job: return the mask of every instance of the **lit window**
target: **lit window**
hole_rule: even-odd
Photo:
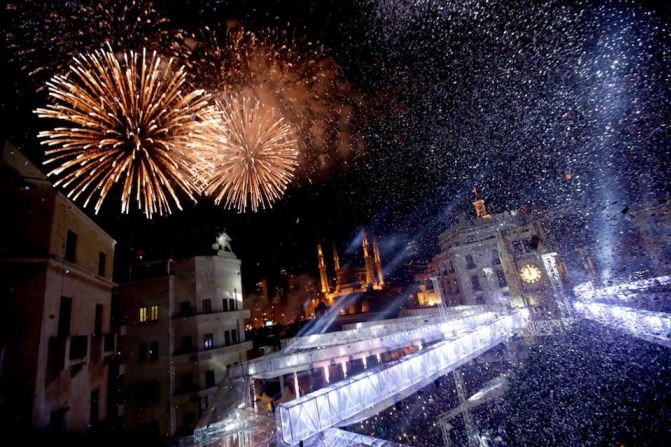
[[[158,321],[159,309],[158,305],[152,305],[150,308],[150,320],[154,321]]]
[[[211,334],[205,334],[204,337],[204,349],[209,349],[213,348],[213,334],[209,333]]]
[[[142,323],[148,321],[148,308],[145,306],[143,306],[139,308],[139,321]]]

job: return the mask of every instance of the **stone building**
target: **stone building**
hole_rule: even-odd
[[[246,354],[253,344],[245,341],[244,321],[250,317],[249,310],[243,310],[241,275],[241,262],[232,252],[228,237],[222,233],[215,244],[216,255],[142,264],[133,268],[130,281],[120,285],[116,306],[122,322],[119,350],[124,360],[122,386],[125,403],[125,423],[129,429],[138,430],[143,429],[165,436],[190,433],[213,400],[217,387],[226,377],[228,366],[246,361]]]
[[[539,318],[555,318],[568,313],[564,288],[565,270],[557,254],[550,245],[543,226],[530,215],[513,211],[490,215],[486,209],[484,200],[475,198],[474,204],[476,215],[474,219],[461,219],[440,235],[441,252],[432,260],[428,275],[434,282],[434,288],[447,305],[474,304],[498,304],[516,307],[526,307]]]
[[[112,272],[115,241],[68,199],[54,188],[43,174],[12,146],[5,144],[0,165],[0,201],[3,205],[3,230],[0,234],[0,387],[3,423],[13,424],[16,429],[28,429],[76,432],[84,430],[107,418],[108,360],[114,353],[114,336],[110,334],[111,296],[113,287]]]

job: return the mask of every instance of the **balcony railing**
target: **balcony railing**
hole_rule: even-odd
[[[217,345],[207,349],[199,349],[195,347],[176,349],[173,355],[177,356],[190,354],[194,356],[194,360],[210,354],[217,354],[224,351],[236,352],[240,350],[247,350],[251,349],[252,342],[249,340],[247,341],[239,340],[236,342],[227,344]]]
[[[88,344],[88,336],[71,336],[70,339],[69,360],[74,363],[84,362],[87,356]]]
[[[244,308],[221,310],[214,310],[207,312],[198,312],[196,308],[192,306],[191,308],[187,309],[181,309],[172,315],[174,319],[184,318],[188,317],[206,315],[213,315],[213,316],[225,314],[229,314],[237,312],[243,312],[241,318],[249,318],[249,309],[242,309]],[[245,317],[245,313],[248,315]]]
[[[71,366],[80,365],[88,360],[89,362],[94,364],[100,362],[104,356],[108,356],[112,354],[116,348],[116,334],[102,334],[100,335],[51,336],[49,340],[48,349],[47,374],[49,378],[55,378],[63,371]]]

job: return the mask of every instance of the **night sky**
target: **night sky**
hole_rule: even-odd
[[[188,1],[178,2],[158,1],[153,4],[159,16],[169,19],[171,27],[193,34],[206,25],[214,30],[239,25],[252,32],[269,28],[291,33],[302,42],[319,42],[323,48],[319,58],[329,72],[336,73],[330,90],[320,97],[322,128],[304,141],[303,150],[308,154],[284,197],[269,210],[239,214],[204,199],[170,216],[147,219],[139,212],[122,215],[117,201],[109,199],[95,220],[117,240],[116,262],[119,279],[136,250],[145,250],[147,259],[207,254],[216,233],[224,228],[232,238],[234,251],[243,261],[243,280],[248,287],[261,276],[275,278],[283,267],[292,272],[316,272],[315,242],[337,240],[344,259],[359,257],[357,236],[364,226],[378,235],[385,263],[399,262],[407,240],[417,240],[425,259],[438,252],[437,235],[460,213],[469,212],[472,188],[476,184],[493,212],[522,207],[548,208],[566,205],[590,215],[595,228],[603,214],[635,202],[656,200],[671,192],[669,135],[670,109],[671,8],[663,2],[585,1],[462,0],[265,1]],[[27,2],[5,13],[6,44],[3,49],[2,68],[12,81],[3,84],[3,132],[39,166],[45,158],[35,134],[49,125],[31,112],[46,103],[46,93],[35,91],[40,82],[23,71],[16,49],[41,43],[40,62],[55,68],[57,55],[98,45],[109,37],[93,30],[84,37],[63,18],[62,39],[44,42],[45,28],[25,21],[21,11],[41,2]]]

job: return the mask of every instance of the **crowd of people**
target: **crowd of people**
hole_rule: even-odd
[[[502,396],[472,408],[470,413],[482,445],[503,446],[543,445],[562,446],[598,446],[605,445],[628,446],[659,446],[671,437],[671,351],[667,348],[645,341],[589,321],[580,321],[564,333],[532,340],[519,339],[517,344],[520,361],[517,365],[508,362],[502,345],[460,368],[467,398],[492,379],[507,372],[509,388]],[[352,431],[410,446],[445,446],[445,440],[439,422],[441,415],[459,406],[460,402],[453,373],[449,373],[411,396],[398,402],[375,416],[346,428]],[[460,413],[449,421],[451,445],[468,445],[463,417]]]

